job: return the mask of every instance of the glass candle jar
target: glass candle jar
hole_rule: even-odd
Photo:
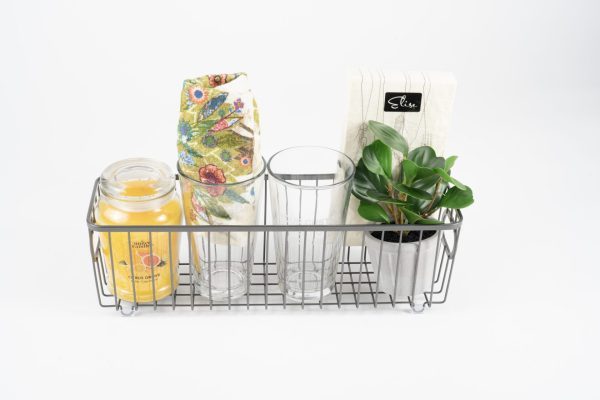
[[[131,158],[113,163],[104,170],[100,179],[100,198],[96,210],[96,217],[98,225],[180,225],[182,217],[180,201],[175,190],[175,176],[166,164],[154,160],[142,158]],[[179,244],[179,234],[166,232],[124,232],[102,232],[100,237],[107,273],[108,288],[121,300],[138,303],[157,301],[172,294],[179,282],[178,268]]]

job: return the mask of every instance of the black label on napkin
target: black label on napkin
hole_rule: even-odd
[[[420,110],[422,95],[422,93],[414,93],[392,92],[385,92],[384,111],[387,112],[419,112]]]

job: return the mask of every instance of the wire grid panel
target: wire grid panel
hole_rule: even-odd
[[[98,300],[101,307],[111,307],[126,315],[143,308],[166,309],[186,308],[190,310],[296,308],[320,308],[333,309],[368,307],[373,308],[396,307],[403,304],[416,312],[446,301],[452,274],[462,219],[460,210],[441,210],[439,217],[445,224],[428,226],[418,225],[395,225],[277,226],[271,226],[266,224],[247,226],[99,226],[95,224],[94,209],[98,201],[98,180],[96,182],[88,213],[90,249]],[[99,236],[100,232],[115,233],[149,232],[150,239],[153,232],[180,233],[186,245],[183,260],[178,264],[179,283],[170,296],[156,301],[153,282],[153,302],[123,302],[110,290],[109,277],[108,264],[102,251]],[[323,296],[323,288],[319,298],[295,300],[282,293],[279,284],[282,277],[278,275],[272,243],[275,232],[288,232],[293,231],[308,233],[313,232],[344,232],[344,241],[335,276],[335,283],[330,295]],[[245,294],[240,298],[217,301],[199,293],[192,281],[191,248],[189,236],[195,232],[212,232],[225,232],[228,236],[235,232],[255,232],[263,241],[256,245],[259,251],[254,263],[248,271],[247,289]],[[421,246],[423,231],[439,231],[432,268],[431,283],[423,293],[416,294],[414,281],[412,295],[398,296],[382,290],[378,281],[381,265],[375,268],[365,246],[346,246],[345,237],[348,232],[357,232],[362,235],[364,245],[365,236],[375,231],[409,231],[420,231],[419,250]],[[414,267],[415,278],[418,268],[424,268],[418,263],[418,255]],[[394,280],[401,281],[397,263]],[[402,254],[401,242],[398,246],[398,257]]]

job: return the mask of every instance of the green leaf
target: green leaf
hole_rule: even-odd
[[[369,131],[373,133],[375,138],[380,140],[387,145],[392,148],[399,151],[406,157],[408,152],[408,145],[404,137],[401,136],[396,130],[389,126],[385,124],[372,120],[368,122],[368,127]]]
[[[457,187],[452,187],[443,196],[440,201],[439,206],[454,209],[459,209],[467,207],[474,203],[474,200],[472,190],[467,186],[464,191]]]
[[[440,178],[437,174],[434,173],[434,174],[425,178],[415,181],[412,185],[412,187],[427,191],[431,192],[432,193],[434,188],[436,184]]]
[[[387,193],[386,181],[385,177],[373,173],[367,169],[363,162],[361,157],[357,165],[353,182],[354,186],[363,189],[373,189],[383,193]]]
[[[431,194],[423,190],[411,187],[400,183],[393,184],[395,189],[402,193],[404,193],[412,197],[422,200],[430,200],[433,198]]]
[[[445,182],[450,183],[451,183],[457,187],[461,190],[465,190],[466,186],[462,184],[462,183],[450,176],[447,172],[440,168],[433,168],[434,172],[438,174]]]
[[[429,176],[426,178],[421,179],[412,183],[411,187],[415,188],[416,189],[420,189],[425,191],[428,193],[433,194],[433,192],[435,188],[436,183],[441,180],[439,176],[438,175],[434,173],[433,175]],[[442,183],[444,182],[443,180]],[[446,184],[445,182],[444,185]]]
[[[379,192],[371,190],[367,190],[366,195],[367,197],[375,200],[378,202],[393,204],[400,205],[405,205],[408,203],[407,202],[392,198],[386,194],[383,194]]]
[[[402,182],[409,184],[413,182],[417,175],[419,166],[412,161],[408,159],[404,159],[401,163],[402,169]]]
[[[409,152],[408,158],[420,166],[429,166],[431,161],[436,158],[436,154],[433,148],[426,146],[421,146]]]
[[[390,219],[387,213],[380,205],[364,202],[361,201],[360,206],[359,204],[358,211],[359,215],[365,219],[370,221],[377,222],[389,223]]]
[[[455,156],[449,156],[445,161],[444,169],[446,172],[450,172],[450,171],[454,165],[456,160],[459,157]]]
[[[435,173],[432,168],[422,167],[418,167],[417,174],[415,181],[418,181],[429,177],[435,175]]]
[[[371,203],[377,203],[378,201],[369,197],[364,189],[356,186],[354,186],[351,191],[352,194],[360,200],[363,201]]]
[[[434,200],[434,205],[438,203],[442,194],[445,190],[448,184],[443,181],[437,174],[433,173],[434,174],[421,180],[417,180],[410,185],[412,188],[419,189],[425,191],[433,196],[436,186],[439,182],[437,194]],[[412,210],[419,210],[423,211],[428,208],[431,200],[422,200],[414,198],[409,196],[408,201],[412,206]]]
[[[401,200],[390,198],[392,197],[389,197],[385,199],[380,199],[379,202],[382,203],[391,204],[399,206],[405,206],[409,205],[409,203]]]
[[[392,153],[390,147],[379,140],[375,140],[374,142],[363,149],[363,155],[362,159],[367,169],[377,175],[384,175],[391,179],[392,163]]]
[[[405,207],[399,207],[400,211],[401,211],[408,221],[408,222],[412,224],[417,222],[423,219],[420,214],[416,213],[413,211]]]
[[[435,174],[435,172],[430,168],[418,166],[416,163],[408,159],[404,159],[401,163],[402,166],[403,180],[404,183],[409,185],[416,181],[426,178]]]
[[[390,197],[386,194],[388,193],[382,193],[378,191],[372,190],[367,190],[366,193],[367,196],[378,201],[389,198]]]
[[[429,209],[429,205],[431,202],[427,202],[427,203],[423,205],[423,210],[424,212],[427,208],[428,210],[428,215],[430,215],[434,214],[436,210],[440,208],[439,204],[441,200],[442,196],[442,194],[438,194],[434,200],[432,200],[432,203],[431,207]]]
[[[445,166],[445,159],[442,157],[435,157],[429,161],[428,165],[431,169],[436,168],[442,168],[442,170]]]
[[[353,181],[353,185],[365,188],[374,188],[375,186],[367,173],[367,171],[361,158],[357,165]]]

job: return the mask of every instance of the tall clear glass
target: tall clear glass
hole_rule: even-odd
[[[269,176],[269,189],[271,198],[273,225],[331,225],[344,224],[346,216],[355,168],[351,159],[343,153],[328,148],[307,146],[285,149],[272,156],[267,165]],[[325,231],[303,232],[274,232],[279,284],[280,290],[293,300],[315,300],[332,293],[344,232]]]
[[[192,251],[191,260],[194,285],[201,295],[215,301],[233,300],[246,294],[248,285],[248,277],[251,272],[254,259],[255,233],[242,231],[228,232],[197,232],[190,234]],[[265,161],[261,158],[256,174],[240,182],[219,184],[203,182],[184,176],[179,168],[185,218],[188,225],[257,225],[262,214]]]

